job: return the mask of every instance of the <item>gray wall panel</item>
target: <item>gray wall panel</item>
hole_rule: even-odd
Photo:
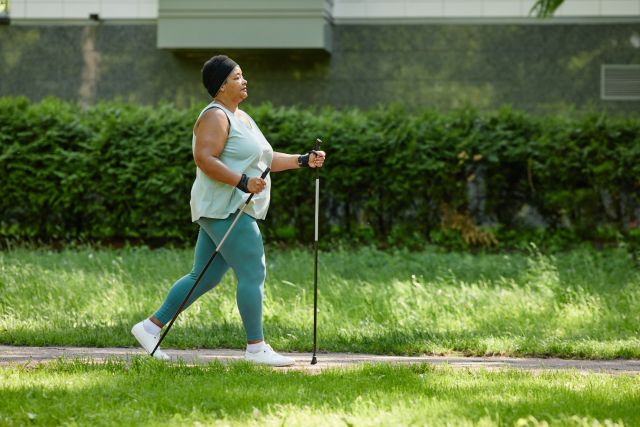
[[[369,108],[377,104],[402,103],[412,109],[428,107],[447,109],[468,105],[490,110],[506,103],[522,109],[547,112],[570,106],[604,108],[614,112],[640,112],[640,101],[600,101],[600,68],[602,63],[640,64],[640,50],[629,41],[634,34],[640,34],[640,25],[632,23],[592,24],[514,24],[337,25],[333,29],[333,54],[312,50],[222,50],[176,51],[156,49],[156,25],[29,26],[0,26],[0,95],[25,95],[35,100],[51,95],[90,104],[99,100],[117,98],[146,104],[167,101],[183,106],[207,102],[207,94],[201,86],[199,71],[203,61],[215,53],[227,53],[240,63],[248,79],[251,103],[271,102],[275,104],[323,104]]]

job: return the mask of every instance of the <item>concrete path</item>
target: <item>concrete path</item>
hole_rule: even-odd
[[[348,367],[366,363],[393,363],[398,364],[427,363],[435,365],[445,365],[457,368],[477,368],[494,369],[513,368],[529,370],[575,370],[583,372],[599,372],[623,374],[640,374],[640,360],[571,360],[552,358],[465,357],[459,356],[425,356],[411,357],[340,353],[322,353],[317,355],[318,364],[310,365],[311,353],[283,353],[295,359],[297,363],[292,369],[315,373],[327,368]],[[0,366],[14,364],[30,365],[52,361],[61,357],[100,361],[110,358],[118,358],[125,359],[146,354],[140,349],[132,348],[92,348],[70,347],[21,347],[0,345]],[[176,361],[181,359],[187,363],[204,364],[215,360],[225,362],[243,360],[244,351],[238,350],[220,349],[176,350],[169,349],[164,351]]]

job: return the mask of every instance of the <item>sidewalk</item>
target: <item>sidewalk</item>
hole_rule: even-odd
[[[341,353],[317,353],[318,364],[310,365],[311,353],[282,353],[295,359],[297,364],[290,368],[307,372],[319,372],[325,368],[348,367],[366,363],[394,363],[398,364],[427,363],[435,365],[446,365],[456,368],[479,368],[492,369],[513,368],[529,370],[575,370],[583,372],[599,372],[621,374],[640,374],[640,360],[571,360],[552,358],[469,357],[455,356],[422,356],[412,357]],[[0,367],[12,364],[31,365],[53,361],[60,357],[99,361],[114,357],[123,359],[146,354],[139,348],[94,348],[72,347],[21,347],[0,345]],[[169,349],[164,351],[171,356],[173,361],[181,360],[191,364],[204,364],[214,361],[225,362],[243,360],[244,352],[240,350],[218,349],[175,350]]]

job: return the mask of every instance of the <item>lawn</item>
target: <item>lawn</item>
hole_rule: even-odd
[[[530,253],[490,254],[449,253],[434,249],[418,252],[398,251],[386,252],[367,248],[321,252],[319,272],[319,350],[380,353],[385,354],[443,354],[582,357],[586,358],[640,358],[640,270],[625,249],[581,249],[549,256],[532,249]],[[99,249],[84,247],[59,251],[33,248],[15,248],[0,252],[0,343],[18,345],[135,346],[129,331],[132,325],[158,308],[171,284],[191,268],[192,249]],[[313,258],[311,251],[267,248],[268,271],[264,316],[267,339],[277,350],[310,351],[312,342]],[[168,348],[243,348],[244,336],[236,306],[233,274],[228,274],[218,288],[206,295],[181,316],[164,343]]]
[[[327,426],[414,425],[445,426],[571,426],[590,427],[624,425],[629,426],[640,425],[640,377],[629,375],[583,374],[576,372],[539,372],[467,370],[421,365],[407,366],[367,365],[345,370],[335,369],[316,375],[253,366],[242,362],[191,367],[181,364],[167,364],[148,358],[135,358],[127,362],[112,360],[104,365],[64,360],[32,368],[17,366],[0,368],[0,425],[72,425],[115,426],[126,425],[181,426],[186,425]]]

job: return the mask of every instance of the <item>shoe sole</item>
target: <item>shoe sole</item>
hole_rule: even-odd
[[[286,367],[295,365],[296,362],[294,361],[289,363],[283,364],[272,364],[256,361],[251,359],[245,358],[246,361],[259,365],[265,366],[278,367]]]

